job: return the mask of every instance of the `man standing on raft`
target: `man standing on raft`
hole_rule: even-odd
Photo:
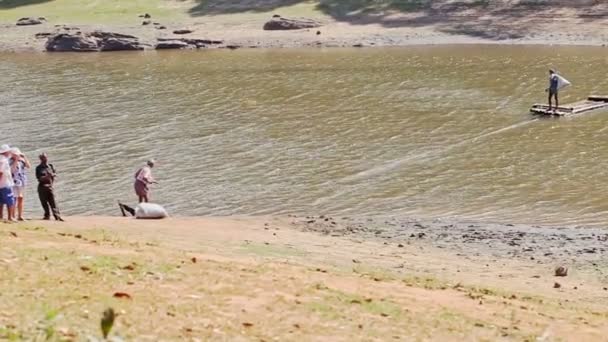
[[[549,93],[548,99],[549,113],[552,109],[552,97],[556,98],[555,99],[555,107],[554,111],[556,111],[559,105],[558,94],[559,78],[557,74],[553,69],[550,69],[549,72],[550,77],[549,80],[549,86],[550,87],[545,90]]]

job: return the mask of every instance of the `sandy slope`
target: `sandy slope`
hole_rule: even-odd
[[[110,305],[120,312],[115,333],[129,339],[146,340],[268,340],[331,341],[406,339],[461,340],[465,338],[495,340],[533,340],[537,338],[575,340],[601,340],[608,331],[604,323],[607,316],[605,290],[593,274],[572,269],[567,278],[553,278],[553,265],[496,257],[481,250],[475,258],[466,258],[449,248],[438,248],[423,240],[400,246],[354,235],[308,232],[298,218],[176,218],[159,221],[144,221],[114,217],[70,217],[67,223],[33,221],[23,224],[0,224],[0,293],[0,338],[21,335],[24,339],[51,331],[54,336],[78,340],[88,335],[97,336],[100,312]],[[132,299],[112,298],[114,292],[126,292]],[[563,286],[559,290],[552,287],[556,280]],[[340,231],[342,223],[337,222],[335,231]]]
[[[552,2],[545,5],[531,5],[524,1],[460,1],[433,1],[429,6],[418,9],[402,8],[393,4],[398,1],[377,2],[333,1],[310,2],[284,1],[228,2],[212,1],[206,6],[190,1],[175,2],[174,6],[160,8],[156,2],[151,2],[147,11],[145,4],[117,9],[119,1],[114,0],[105,5],[98,3],[84,7],[73,3],[73,0],[54,0],[67,7],[65,11],[57,11],[58,5],[51,1],[36,5],[4,9],[0,8],[0,50],[17,51],[42,51],[44,39],[35,39],[34,34],[41,32],[55,32],[56,26],[66,24],[84,31],[102,29],[136,35],[152,47],[158,37],[173,37],[172,29],[189,28],[195,31],[187,37],[225,40],[226,45],[246,47],[274,47],[401,46],[417,44],[532,44],[603,45],[608,42],[608,36],[603,29],[608,19],[608,4],[599,1],[573,2]],[[263,24],[275,13],[293,17],[303,16],[319,20],[325,25],[318,29],[272,32],[262,30]],[[19,15],[49,16],[47,24],[29,27],[18,27],[14,25]],[[158,30],[153,25],[141,26],[142,19],[136,16],[144,11],[155,13],[151,20],[167,26],[168,30]]]

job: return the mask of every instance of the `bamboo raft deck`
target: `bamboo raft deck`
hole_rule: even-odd
[[[569,116],[600,109],[608,108],[608,96],[597,96],[593,95],[584,100],[557,107],[557,110],[552,109],[550,112],[548,104],[534,104],[530,110],[531,113],[541,115]]]

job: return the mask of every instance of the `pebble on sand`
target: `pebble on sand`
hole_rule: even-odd
[[[563,266],[560,266],[555,269],[555,276],[560,277],[564,277],[568,275],[568,268]]]

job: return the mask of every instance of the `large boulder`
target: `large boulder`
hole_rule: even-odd
[[[28,17],[24,17],[26,18],[21,18],[17,21],[16,25],[18,26],[37,25],[42,24],[42,23],[47,20],[43,17],[36,18]]]
[[[46,46],[46,50],[51,52],[74,51],[114,51],[137,50],[143,50],[143,47],[140,43],[138,37],[116,33],[99,31],[95,31],[88,33],[61,33],[50,36],[47,41]]]
[[[98,39],[94,37],[78,34],[64,33],[61,33],[50,36],[48,39],[45,47],[48,52],[65,52],[69,51],[86,52],[99,51]]]
[[[271,20],[265,23],[263,29],[266,30],[292,30],[321,27],[321,23],[315,20],[302,18],[292,19],[281,17],[273,17]]]

